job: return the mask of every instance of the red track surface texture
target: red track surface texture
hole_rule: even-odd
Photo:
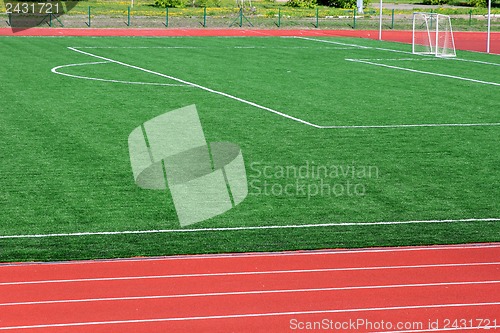
[[[303,332],[315,325],[316,331],[359,332],[414,332],[475,331],[479,328],[490,328],[490,332],[500,332],[500,244],[476,245],[273,253],[211,256],[189,256],[143,259],[36,264],[0,265],[0,332],[35,332],[39,333],[74,332],[135,332]]]
[[[252,36],[314,36],[318,37],[335,36],[356,37],[378,39],[378,31],[368,30],[314,30],[310,29],[306,30],[281,30],[275,29],[269,30],[253,29],[249,30],[241,29],[131,29],[95,29],[61,28],[35,28],[23,30],[16,32],[9,28],[0,28],[0,36],[151,36]],[[484,52],[486,51],[486,32],[454,32],[455,41],[457,49]],[[383,40],[410,43],[412,38],[411,31],[391,31],[383,31]],[[491,35],[490,52],[500,54],[500,33],[494,31]]]

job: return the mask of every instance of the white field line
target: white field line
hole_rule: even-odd
[[[186,85],[198,88],[205,91],[220,95],[258,108],[304,124],[315,128],[326,129],[361,129],[390,128],[401,128],[424,127],[462,127],[485,126],[500,126],[500,123],[486,123],[452,124],[406,124],[384,125],[348,125],[328,126],[318,125],[304,120],[255,103],[235,96],[193,83],[171,76],[132,65],[108,58],[107,58],[83,51],[73,47],[68,47],[70,50],[84,54],[93,57],[118,64],[163,77],[182,83]],[[353,44],[344,44],[348,46]]]
[[[300,37],[291,37],[294,38],[301,39],[318,42],[330,44],[341,45],[353,47],[356,47],[360,49],[371,49],[390,52],[408,54],[414,56],[419,56],[424,58],[433,59],[437,59],[446,61],[447,60],[458,61],[469,62],[488,65],[500,66],[500,63],[495,63],[468,59],[458,58],[439,58],[432,55],[420,55],[422,54],[417,55],[412,53],[413,52],[398,50],[377,47],[363,46],[355,44],[351,44],[319,39],[306,37]]]
[[[483,64],[487,65],[500,66],[500,63],[494,63],[482,61],[474,60],[459,58],[446,58],[444,59],[459,61],[469,62]]]
[[[254,107],[277,114],[283,117],[308,125],[317,128],[319,126],[298,118],[291,116],[267,107],[258,104],[235,96],[222,92],[215,90],[187,81],[168,75],[157,72],[136,66],[119,61],[97,55],[77,49],[72,47],[68,47],[70,50],[87,55],[93,57],[111,62],[127,67],[132,68],[148,73],[156,75],[176,81],[181,83],[187,85],[215,94],[223,96]]]
[[[72,64],[57,66],[51,69],[51,72],[57,74],[69,77],[97,81],[116,83],[129,84],[147,85],[166,86],[189,87],[183,84],[170,84],[162,83],[142,82],[126,81],[107,79],[89,77],[76,75],[60,72],[57,70],[68,67],[83,66],[90,65],[105,64],[109,64],[112,62],[104,61],[102,62],[96,62],[80,63]]]
[[[436,264],[409,265],[387,266],[357,267],[333,268],[304,269],[284,270],[258,271],[250,271],[210,273],[173,274],[167,275],[124,276],[120,277],[94,278],[65,279],[53,280],[26,281],[4,282],[0,283],[0,287],[5,286],[32,285],[54,284],[75,283],[100,282],[111,281],[127,281],[138,280],[161,279],[192,278],[218,277],[239,276],[275,275],[278,274],[294,274],[315,273],[365,271],[396,270],[406,270],[419,269],[471,267],[488,266],[499,266],[500,262],[477,262],[475,263],[458,263]]]
[[[162,261],[191,260],[222,259],[240,259],[268,257],[288,257],[311,256],[349,255],[366,254],[394,253],[405,252],[432,251],[445,251],[476,250],[493,249],[500,248],[500,243],[477,243],[472,244],[444,245],[422,246],[390,247],[341,249],[331,250],[318,250],[275,252],[252,252],[223,254],[207,254],[185,255],[160,256],[156,257],[127,258],[111,259],[80,260],[45,262],[27,262],[5,263],[0,263],[0,269],[15,266],[50,265],[83,265],[107,263],[139,262]]]
[[[176,299],[199,297],[239,296],[244,295],[282,294],[293,293],[323,292],[340,291],[363,290],[391,289],[404,288],[415,288],[461,286],[482,285],[499,284],[500,280],[484,281],[445,282],[405,284],[375,285],[349,286],[345,287],[306,288],[296,289],[277,289],[223,292],[201,293],[178,294],[166,295],[134,296],[95,298],[73,299],[63,299],[53,300],[0,303],[0,307],[33,305],[80,303],[103,302],[138,300]]]
[[[347,125],[349,126],[344,125],[320,126],[321,128],[330,129],[348,129],[353,128],[364,129],[368,129],[381,128],[379,129],[388,128],[408,128],[431,127],[470,127],[493,126],[500,126],[500,123],[445,123],[441,124],[410,124],[388,125]]]
[[[216,46],[212,47],[194,46],[83,46],[79,47],[73,47],[79,49],[315,49],[315,51],[319,47],[297,46]],[[323,47],[318,49],[338,50],[350,50],[355,49],[358,47],[351,46],[341,47],[329,46],[327,47]]]
[[[357,58],[354,60],[375,61],[442,61],[453,60],[467,62],[477,63],[496,66],[500,66],[500,63],[493,63],[475,60],[464,59],[460,58],[450,58],[428,57],[420,57],[418,58]]]
[[[438,61],[442,59],[440,58],[356,58],[355,60],[374,61]]]
[[[38,234],[10,235],[1,235],[0,239],[38,238],[55,237],[74,237],[85,236],[108,235],[139,234],[168,233],[185,233],[208,232],[231,231],[265,230],[272,229],[296,229],[305,228],[328,227],[340,227],[353,226],[351,227],[366,226],[393,225],[420,224],[433,223],[488,222],[500,222],[500,218],[469,218],[467,219],[428,220],[396,221],[362,222],[329,223],[319,224],[287,225],[248,226],[244,227],[231,227],[209,228],[187,229],[170,229],[148,230],[136,230],[114,231],[83,232],[69,233]]]
[[[500,302],[487,302],[483,303],[453,303],[441,304],[419,305],[383,307],[362,308],[319,310],[296,311],[280,312],[254,313],[205,316],[179,317],[143,319],[118,320],[104,321],[83,322],[63,323],[34,325],[16,326],[0,327],[0,330],[9,330],[32,329],[58,327],[92,326],[99,325],[111,325],[122,324],[166,322],[220,319],[252,318],[305,315],[318,314],[347,313],[365,312],[388,311],[415,310],[424,309],[449,308],[477,307],[486,306],[495,306],[500,305]]]
[[[329,40],[325,40],[307,37],[303,37],[298,36],[294,37],[290,37],[300,39],[312,41],[323,43],[338,45],[353,47],[360,49],[373,49],[397,53],[409,54],[413,55],[413,53],[412,52],[397,50],[383,48],[367,46],[358,45],[358,44],[347,43],[337,42]]]
[[[376,66],[388,68],[417,73],[429,75],[454,79],[466,81],[483,84],[489,85],[500,86],[500,83],[485,81],[469,78],[446,74],[424,71],[403,67],[395,66],[363,60],[346,58],[345,60],[347,61],[361,63],[368,64]]]

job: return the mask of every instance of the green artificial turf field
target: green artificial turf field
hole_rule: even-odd
[[[81,259],[195,253],[257,251],[500,241],[500,100],[500,60],[499,56],[459,51],[457,60],[411,55],[411,45],[345,38],[95,38],[34,38],[0,37],[0,81],[2,89],[0,104],[0,261]],[[202,222],[181,229],[170,191],[141,190],[133,181],[127,139],[132,130],[157,115],[195,103],[208,142],[227,141],[240,145],[245,163],[249,193],[245,200],[230,211]],[[100,63],[56,68],[54,71],[74,76],[58,75],[50,70],[58,66],[93,62]],[[98,233],[86,235],[46,236],[51,234]],[[444,124],[472,124],[481,126],[440,126]],[[131,231],[151,231],[146,233],[122,233]]]

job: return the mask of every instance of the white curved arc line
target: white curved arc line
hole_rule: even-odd
[[[116,83],[129,84],[149,85],[162,86],[190,87],[183,84],[172,84],[162,83],[144,82],[126,81],[107,79],[90,77],[71,74],[61,72],[57,71],[62,68],[88,65],[105,64],[110,64],[113,62],[105,61],[100,62],[92,62],[84,63],[72,64],[57,66],[51,69],[51,72],[57,74],[70,77],[81,79],[91,80],[96,81]]]

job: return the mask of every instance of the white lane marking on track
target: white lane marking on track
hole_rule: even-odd
[[[405,288],[439,287],[480,285],[499,284],[500,280],[486,280],[484,281],[441,282],[427,283],[401,284],[383,285],[367,285],[357,286],[335,287],[313,288],[289,289],[277,289],[241,291],[218,292],[206,293],[177,294],[167,295],[133,296],[98,298],[72,299],[47,300],[4,303],[0,303],[0,307],[14,306],[33,305],[55,304],[66,303],[104,302],[111,301],[144,300],[168,299],[198,297],[209,297],[228,296],[274,294],[295,293],[320,292],[337,291],[362,290],[388,289]]]
[[[447,308],[477,307],[486,306],[495,306],[500,305],[500,302],[487,302],[483,303],[455,303],[441,304],[421,305],[382,307],[363,308],[343,309],[321,310],[296,311],[280,312],[254,313],[205,316],[181,317],[162,318],[142,319],[119,320],[105,321],[83,322],[31,325],[19,326],[0,327],[0,330],[29,329],[41,328],[62,327],[88,326],[99,325],[112,325],[121,324],[144,323],[179,321],[206,320],[217,319],[248,318],[270,317],[279,316],[318,314],[345,313],[362,312],[387,311],[412,310],[424,309]]]
[[[437,264],[408,265],[386,266],[358,267],[332,268],[305,269],[283,270],[257,271],[230,272],[210,273],[175,274],[165,275],[132,276],[100,278],[87,278],[71,279],[51,280],[29,281],[5,282],[0,283],[0,286],[27,285],[45,284],[68,283],[107,281],[139,280],[154,279],[169,279],[176,278],[199,277],[235,276],[256,275],[291,274],[333,272],[358,271],[391,270],[414,269],[429,268],[458,267],[466,267],[493,266],[500,265],[500,262],[479,262],[477,263],[459,263]]]

